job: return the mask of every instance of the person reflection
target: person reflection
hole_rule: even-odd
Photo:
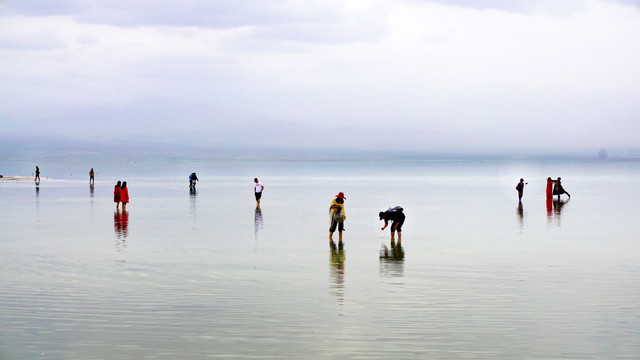
[[[330,241],[330,268],[332,283],[330,284],[331,294],[337,297],[338,301],[341,305],[344,301],[344,284],[345,268],[344,263],[346,259],[346,255],[343,243],[340,242],[337,246],[333,241]]]
[[[405,253],[400,241],[396,242],[391,239],[389,248],[383,244],[380,253],[380,271],[382,275],[386,275],[390,277],[399,277],[403,276],[404,265],[404,261]]]
[[[562,213],[562,209],[565,205],[565,204],[569,202],[569,200],[563,200],[559,199],[553,201],[553,205],[554,213],[557,218],[558,223],[559,223],[561,214]]]
[[[524,225],[524,213],[523,206],[522,202],[519,202],[517,209],[517,213],[520,226],[521,229]]]
[[[191,188],[189,188],[189,192],[190,196],[189,195],[190,203],[190,213],[193,220],[197,219],[196,218],[196,200],[197,192],[195,187]]]
[[[255,209],[254,218],[254,235],[257,240],[258,237],[259,232],[263,229],[263,220],[261,208],[258,205]]]
[[[90,183],[90,197],[93,198],[94,196],[94,184],[92,183]]]
[[[128,228],[129,216],[128,212],[124,211],[116,210],[114,213],[114,228],[117,239],[125,240],[128,235]]]

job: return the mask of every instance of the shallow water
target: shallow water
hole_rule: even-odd
[[[97,180],[92,190],[81,169],[61,170],[79,165],[70,163],[39,164],[46,179],[37,188],[33,182],[1,182],[0,295],[0,359],[201,359],[205,358],[372,359],[550,359],[635,359],[640,357],[640,227],[637,208],[640,191],[640,167],[637,163],[453,161],[409,162],[214,162],[155,161],[124,164],[95,164]],[[343,247],[328,242],[328,202],[340,191],[345,192],[347,217]],[[401,245],[392,244],[376,213],[394,205],[403,205],[407,216]],[[117,180],[127,180],[131,197],[128,214],[114,213],[111,190]],[[544,192],[546,176],[561,177],[572,198],[546,203]],[[257,175],[265,186],[261,210],[257,213],[251,187]],[[521,176],[528,181],[522,207],[518,207],[515,185]],[[200,179],[195,195],[187,190],[187,176],[196,170]],[[15,174],[26,165],[11,163]],[[380,258],[382,245],[388,249],[387,258]]]

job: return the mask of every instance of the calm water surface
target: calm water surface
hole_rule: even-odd
[[[438,162],[156,162],[89,164],[57,162],[39,165],[45,178],[37,188],[33,182],[0,182],[0,359],[268,359],[640,359],[640,225],[637,208],[640,197],[640,166],[636,163],[450,161]],[[340,191],[345,192],[347,217],[343,246],[328,244],[328,202]],[[407,216],[401,244],[391,243],[388,231],[381,232],[377,212],[401,204]],[[546,176],[561,177],[572,198],[547,204],[544,194]],[[127,214],[113,212],[112,187],[118,179],[128,181],[131,200]],[[252,192],[256,175],[266,185],[261,210],[256,210]],[[522,206],[518,206],[515,185],[521,176],[528,181]],[[1,163],[18,175],[29,175],[31,164]],[[187,189],[187,175],[196,170],[200,179],[195,195]],[[88,167],[98,170],[94,188],[88,185]]]

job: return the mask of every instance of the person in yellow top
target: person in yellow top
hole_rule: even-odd
[[[332,243],[332,237],[337,227],[339,234],[339,243],[343,242],[342,241],[342,233],[344,230],[344,222],[346,219],[346,215],[344,205],[344,201],[346,198],[343,192],[339,192],[332,201],[329,209],[329,213],[331,221],[329,232],[329,238]]]

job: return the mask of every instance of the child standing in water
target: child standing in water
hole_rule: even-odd
[[[344,222],[346,219],[346,215],[344,207],[344,201],[346,198],[343,192],[340,192],[332,201],[329,209],[329,213],[331,221],[329,238],[332,243],[332,236],[335,231],[337,226],[339,234],[339,243],[342,243],[342,233],[344,230]]]

